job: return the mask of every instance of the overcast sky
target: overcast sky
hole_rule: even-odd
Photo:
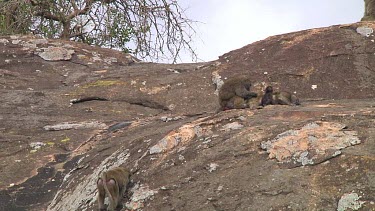
[[[197,35],[193,45],[196,49],[199,58],[204,61],[216,60],[221,55],[267,37],[274,35],[307,29],[333,25],[358,22],[364,14],[364,0],[177,0],[183,8],[187,8],[186,14],[191,19],[202,22],[196,26]],[[191,62],[189,55],[183,55],[183,62]]]

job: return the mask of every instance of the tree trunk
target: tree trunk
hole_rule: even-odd
[[[70,25],[71,21],[70,20],[68,21],[64,21],[63,24],[63,30],[60,36],[61,39],[65,40],[69,40],[70,38],[70,34],[71,28],[70,28],[71,26]]]
[[[364,0],[365,2],[365,10],[364,17],[360,20],[363,21],[374,21],[375,19],[375,0]]]
[[[9,5],[6,9],[5,14],[3,14],[4,18],[4,28],[1,29],[7,33],[18,33],[17,28],[17,19],[16,21],[17,14],[17,10],[18,6],[14,4],[9,4]]]

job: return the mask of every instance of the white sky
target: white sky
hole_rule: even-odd
[[[177,0],[182,7],[187,9],[186,13],[189,18],[197,21],[202,22],[195,27],[197,35],[193,44],[199,57],[203,61],[209,61],[216,60],[220,55],[273,35],[313,28],[323,27],[332,25],[359,22],[364,12],[364,0]],[[184,62],[191,62],[191,57],[187,54],[182,56]]]

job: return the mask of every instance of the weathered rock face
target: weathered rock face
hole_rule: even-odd
[[[18,36],[0,37],[0,144],[0,189],[0,210],[92,210],[96,208],[96,179],[100,172],[114,166],[123,165],[133,170],[132,183],[122,201],[123,210],[345,210],[350,209],[375,210],[375,167],[374,163],[375,139],[375,73],[373,36],[370,29],[375,28],[371,23],[358,23],[352,25],[328,27],[271,37],[224,55],[217,61],[207,63],[174,65],[143,63],[128,55],[75,43]],[[260,91],[267,85],[297,93],[303,106],[268,106],[263,109],[247,109],[218,112],[217,90],[227,79],[239,75],[252,76],[255,91]],[[40,54],[53,50],[46,58]]]
[[[363,22],[363,23],[341,26],[334,26],[326,28],[313,29],[299,32],[280,35],[271,37],[225,54],[218,59],[222,63],[221,76],[229,76],[239,72],[250,75],[256,81],[272,84],[284,90],[289,90],[295,92],[304,98],[321,98],[332,99],[355,98],[374,98],[375,80],[375,53],[375,37],[373,32],[374,22]]]
[[[274,140],[261,142],[261,148],[268,151],[270,158],[276,158],[277,161],[288,166],[294,166],[315,165],[341,154],[341,149],[361,143],[355,131],[342,130],[347,127],[342,124],[334,122],[322,122],[312,122],[304,126],[298,130],[289,130],[277,135]]]
[[[364,0],[365,4],[365,10],[363,18],[360,20],[365,21],[374,21],[375,19],[375,1],[373,0]]]

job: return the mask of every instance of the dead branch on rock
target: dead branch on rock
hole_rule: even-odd
[[[100,97],[92,96],[94,97],[85,97],[77,99],[73,99],[69,101],[71,102],[69,103],[74,104],[90,101],[108,101],[108,99]]]

